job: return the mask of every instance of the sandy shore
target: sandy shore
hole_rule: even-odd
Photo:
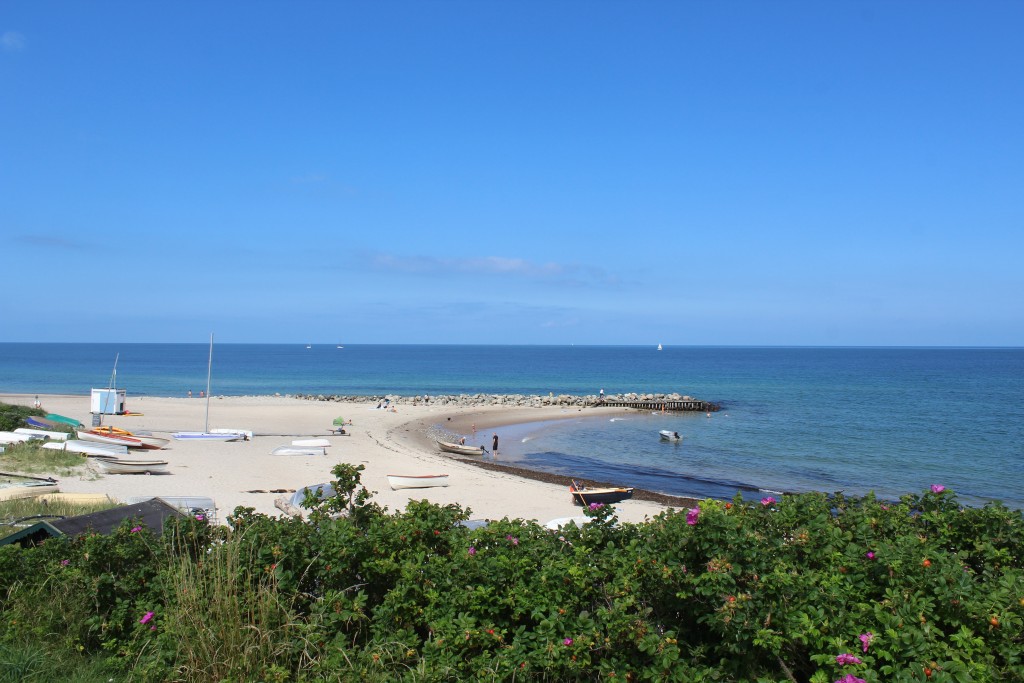
[[[560,408],[461,408],[399,405],[396,413],[375,409],[376,404],[340,404],[272,396],[255,397],[213,397],[209,409],[210,428],[250,429],[255,435],[251,441],[202,443],[172,440],[165,451],[144,451],[142,457],[158,456],[169,462],[169,475],[102,475],[90,465],[78,476],[60,478],[61,492],[105,493],[118,501],[135,496],[201,496],[215,499],[220,522],[239,505],[270,515],[284,514],[274,505],[281,489],[292,490],[331,480],[331,469],[336,463],[364,464],[363,483],[374,495],[373,500],[393,511],[404,509],[408,501],[425,499],[441,505],[456,503],[471,509],[473,519],[523,518],[544,523],[552,519],[582,515],[581,508],[572,504],[564,478],[524,471],[497,463],[470,463],[438,452],[426,432],[435,423],[467,434],[474,423],[480,431],[508,424],[579,417]],[[135,416],[104,415],[103,424],[164,437],[175,431],[203,431],[207,404],[203,399],[130,397],[127,408],[143,414]],[[621,521],[640,522],[672,506],[680,507],[690,501],[641,494],[616,506]],[[91,424],[88,396],[40,395],[43,409]],[[332,444],[326,456],[272,456],[270,451],[297,438],[326,437]],[[450,487],[391,491],[387,474],[414,475],[448,473]],[[352,422],[347,436],[337,436],[328,431],[339,415]],[[0,395],[0,402],[32,406],[34,395]]]

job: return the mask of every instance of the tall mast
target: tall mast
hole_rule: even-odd
[[[204,432],[209,433],[209,415],[210,393],[210,386],[212,362],[213,341],[214,337],[211,331],[210,339],[208,365],[208,372],[206,390],[206,422]]]

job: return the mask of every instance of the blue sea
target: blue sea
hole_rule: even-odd
[[[621,419],[592,410],[556,423],[522,425],[500,429],[502,460],[524,467],[631,485],[672,494],[730,498],[739,490],[747,497],[813,490],[859,495],[871,491],[891,500],[937,483],[954,489],[965,504],[980,505],[995,499],[1024,510],[1024,348],[793,348],[717,347],[557,346],[311,345],[216,344],[213,350],[212,391],[214,395],[316,394],[403,395],[480,393],[579,394],[638,392],[676,392],[723,404],[722,411],[710,414],[630,414]],[[132,396],[183,396],[206,388],[208,344],[54,344],[0,343],[0,392],[88,394],[91,388],[109,386],[116,362],[116,385]],[[681,445],[659,441],[661,428],[682,433]]]

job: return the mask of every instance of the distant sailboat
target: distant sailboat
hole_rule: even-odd
[[[657,347],[658,352],[663,350],[662,344],[659,343]]]

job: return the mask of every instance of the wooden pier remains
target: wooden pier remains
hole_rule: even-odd
[[[668,412],[716,412],[720,410],[720,404],[692,398],[686,398],[677,400],[663,399],[617,400],[612,399],[600,400],[593,404],[593,407],[631,408],[655,411]]]

